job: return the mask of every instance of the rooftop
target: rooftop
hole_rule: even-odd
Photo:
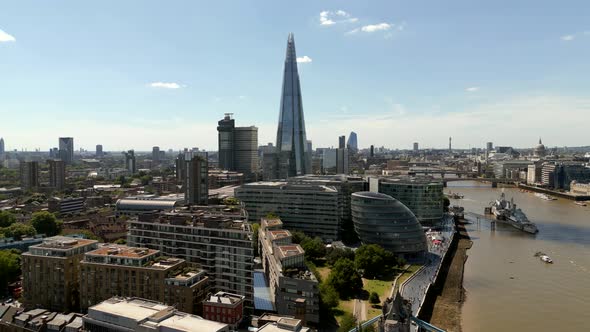
[[[66,250],[85,246],[91,244],[98,242],[95,240],[84,239],[68,237],[64,236],[55,236],[44,239],[43,243],[31,247],[34,248],[55,249],[62,250]]]
[[[304,254],[304,250],[302,249],[300,245],[296,244],[292,245],[287,245],[277,246],[277,248],[280,254],[281,258],[291,257],[294,256]]]
[[[157,250],[145,248],[130,247],[123,245],[106,244],[101,247],[93,251],[88,252],[86,255],[103,256],[107,256],[127,258],[140,258],[152,255],[159,253],[159,251]]]
[[[352,194],[353,197],[358,197],[374,199],[387,200],[395,200],[394,198],[388,195],[382,193],[370,192],[367,191],[363,192],[357,192]]]
[[[205,302],[208,303],[217,303],[226,304],[230,305],[237,304],[245,299],[245,296],[236,294],[229,293],[221,291],[215,294],[210,296],[210,298]]]
[[[287,230],[279,229],[281,230],[271,230],[268,232],[270,235],[271,240],[276,240],[288,237],[291,237],[291,233]]]

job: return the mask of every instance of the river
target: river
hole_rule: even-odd
[[[464,206],[466,211],[482,214],[485,206],[505,192],[507,199],[514,197],[514,201],[538,227],[539,231],[537,235],[526,234],[506,225],[498,224],[494,232],[487,221],[466,225],[474,246],[467,252],[469,256],[465,266],[464,281],[466,296],[462,311],[462,331],[590,331],[590,207],[579,207],[569,200],[546,201],[515,188],[492,188],[487,184],[470,181],[451,182],[445,192],[457,192],[466,196],[460,200],[451,200],[452,204]],[[545,264],[533,255],[538,251],[544,251],[554,260],[554,264]]]

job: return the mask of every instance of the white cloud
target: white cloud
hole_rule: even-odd
[[[575,39],[575,36],[573,35],[565,35],[561,37],[561,40],[566,41],[571,41]]]
[[[332,25],[340,23],[353,23],[358,21],[358,18],[353,17],[347,12],[343,10],[338,10],[334,11],[321,11],[319,17],[320,25]]]
[[[392,26],[391,24],[387,23],[380,23],[378,24],[372,25],[368,25],[361,27],[361,31],[366,32],[384,31],[389,30]]]
[[[382,31],[391,31],[389,30],[398,31],[403,31],[405,27],[405,22],[398,24],[387,23],[383,22],[383,23],[374,24],[362,26],[363,27],[356,28],[346,33],[347,34],[355,34],[359,32],[372,33]],[[386,38],[390,38],[393,37],[393,32],[389,32],[386,34]]]
[[[0,42],[15,42],[16,40],[13,36],[7,33],[0,29]]]
[[[312,62],[312,58],[310,58],[310,57],[306,55],[302,57],[297,57],[296,61],[298,62],[296,63],[310,63]]]
[[[155,88],[174,89],[178,89],[186,86],[173,82],[152,82],[154,83],[150,83],[149,86]]]
[[[479,91],[480,88],[478,87],[469,87],[464,90],[467,92],[475,92]]]

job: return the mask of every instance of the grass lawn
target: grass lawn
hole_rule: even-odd
[[[323,281],[327,280],[328,277],[331,271],[331,270],[329,267],[325,266],[323,267],[317,267],[317,271],[319,272],[320,276]]]
[[[334,315],[339,324],[340,323],[343,317],[344,313],[348,313],[353,314],[354,306],[354,300],[347,300],[349,301],[340,300],[338,307],[334,309]]]

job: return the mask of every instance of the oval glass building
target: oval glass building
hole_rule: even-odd
[[[355,231],[363,244],[377,244],[390,251],[396,254],[407,255],[416,254],[427,250],[427,244],[425,235],[419,222],[411,210],[399,201],[388,195],[380,193],[368,192],[358,192],[352,194],[351,204],[352,216]]]

